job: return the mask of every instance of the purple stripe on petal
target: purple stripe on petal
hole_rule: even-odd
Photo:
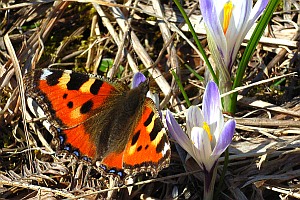
[[[247,26],[245,32],[249,32],[248,31],[253,25],[257,19],[262,13],[268,4],[269,2],[269,0],[258,0],[254,6],[251,12]]]
[[[217,163],[217,159],[212,166],[211,169],[206,169],[204,166],[204,171],[203,169],[205,176],[204,175],[205,179],[204,177],[205,183],[205,189],[206,191],[204,192],[208,193],[214,188],[213,184],[215,183],[213,182],[212,181],[213,177],[215,172],[214,171],[215,168]]]
[[[175,136],[174,138],[178,136],[176,135],[185,135],[185,134],[173,116],[169,110],[167,110],[166,113],[166,120],[167,126],[169,131],[172,136],[174,135]]]
[[[225,53],[222,51],[226,51],[226,40],[221,23],[216,9],[213,1],[209,0],[199,0],[201,13],[202,13],[203,19],[207,28],[209,32],[207,35],[211,35],[212,39],[213,37],[212,41],[215,42],[216,45],[218,50],[222,52],[223,56]]]
[[[218,116],[221,108],[222,110],[220,95],[219,90],[216,84],[212,81],[210,81],[207,85],[205,91],[203,99],[203,107],[204,120],[209,124],[211,124],[217,120],[216,116]]]
[[[138,72],[139,73],[135,73],[133,79],[132,84],[132,88],[135,88],[139,86],[139,84],[146,81],[146,78],[142,73]]]
[[[269,2],[269,0],[258,0],[253,8],[252,12],[255,12],[254,13],[253,19],[254,18],[256,20],[260,14],[261,14],[268,4]],[[252,16],[253,14],[251,12],[251,14]]]
[[[219,156],[223,153],[230,144],[232,140],[234,133],[236,124],[235,120],[230,120],[226,122],[222,131],[222,132],[219,137],[215,147],[213,151],[212,155]]]
[[[166,115],[166,122],[168,129],[169,132],[172,138],[176,140],[180,146],[186,150],[190,155],[193,155],[193,153],[191,141],[183,131],[173,116],[169,110],[167,110]]]
[[[210,31],[211,33],[211,31],[216,24],[216,23],[220,23],[217,15],[216,10],[212,1],[206,0],[200,0],[200,7],[201,13],[203,17],[203,19],[207,27]]]
[[[213,1],[209,0],[199,0],[199,3],[200,9],[204,18],[204,16],[207,17],[211,17],[208,15],[214,8],[214,6]]]

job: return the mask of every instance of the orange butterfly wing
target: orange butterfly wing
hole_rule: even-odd
[[[145,97],[148,87],[146,83],[133,90],[129,91],[125,86],[87,75],[66,70],[44,69],[34,71],[25,76],[26,91],[27,95],[33,98],[42,108],[45,112],[49,122],[59,130],[55,134],[61,136],[59,141],[61,145],[68,145],[68,148],[78,150],[81,154],[98,160],[103,171],[110,173],[122,171],[123,170],[128,174],[134,175],[140,172],[150,172],[154,175],[169,164],[170,158],[170,146],[166,132],[160,120],[159,115],[152,100]]]
[[[35,70],[26,76],[25,81],[28,95],[35,99],[45,112],[51,124],[57,128],[63,130],[65,137],[65,142],[69,144],[73,147],[80,150],[80,153],[89,157],[94,158],[96,151],[96,147],[90,135],[86,130],[84,126],[84,122],[97,113],[106,101],[109,96],[118,95],[119,91],[110,83],[100,79],[91,77],[87,75],[66,70],[46,69]]]

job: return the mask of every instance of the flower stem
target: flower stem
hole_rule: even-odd
[[[217,162],[212,168],[210,171],[207,171],[205,168],[204,171],[205,176],[204,187],[204,194],[203,199],[206,200],[213,200],[214,191],[214,187],[216,178],[217,170]]]
[[[225,158],[223,166],[222,173],[221,173],[217,189],[215,195],[215,199],[219,199],[220,194],[222,190],[222,187],[224,187],[225,174],[226,174],[229,162],[229,152],[228,147],[225,151]]]

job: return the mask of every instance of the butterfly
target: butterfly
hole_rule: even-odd
[[[51,131],[58,143],[58,149],[65,150],[81,158],[92,161],[101,171],[103,175],[114,174],[122,178],[135,175],[142,172],[150,172],[152,176],[156,176],[158,172],[169,165],[171,152],[168,137],[165,129],[162,123],[158,112],[152,99],[146,96],[149,89],[149,81],[142,82],[136,87],[131,89],[121,82],[114,82],[98,76],[75,72],[70,70],[50,69],[39,69],[33,70],[26,74],[24,79],[25,87],[25,93],[29,99],[34,101],[27,101],[37,103],[42,110],[51,126]]]

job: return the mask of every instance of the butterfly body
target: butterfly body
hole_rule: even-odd
[[[33,99],[44,111],[48,121],[53,127],[53,133],[58,140],[59,148],[68,150],[74,152],[81,157],[85,156],[89,158],[106,174],[116,173],[122,176],[135,175],[140,172],[151,172],[154,176],[163,168],[168,166],[170,157],[170,147],[166,132],[160,120],[158,112],[152,100],[145,95],[149,89],[148,81],[142,83],[136,88],[130,89],[124,84],[117,82],[112,82],[102,78],[74,72],[69,70],[45,69],[40,70],[35,70],[26,75],[25,79],[26,91],[27,96]]]

